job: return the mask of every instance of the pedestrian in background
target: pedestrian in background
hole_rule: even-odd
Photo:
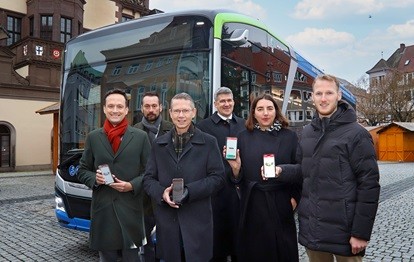
[[[192,120],[196,115],[196,109],[193,99],[186,93],[180,93],[173,97],[170,104],[170,116],[174,124],[174,128],[166,134],[154,140],[144,179],[144,186],[145,190],[156,204],[154,211],[157,230],[157,244],[156,253],[157,257],[167,262],[196,261],[205,262],[212,258],[213,250],[213,223],[211,203],[211,197],[219,191],[224,185],[224,169],[216,139],[212,136],[203,132],[194,126]],[[174,202],[171,197],[172,191],[172,182],[173,178],[182,178],[184,183],[181,197]]]
[[[133,126],[145,131],[149,137],[151,144],[155,138],[164,134],[171,130],[173,127],[172,123],[163,119],[161,113],[163,111],[163,107],[161,102],[157,93],[153,92],[148,92],[143,95],[142,99],[141,108],[143,115],[142,121]],[[152,233],[155,226],[155,221],[152,204],[150,197],[145,193],[143,199],[145,228],[147,243],[144,247],[144,258],[146,262],[155,261],[155,248],[154,244],[152,240]]]
[[[317,261],[334,261],[334,257],[339,261],[361,261],[370,238],[377,210],[380,190],[378,166],[372,139],[370,135],[362,126],[358,124],[355,111],[349,104],[341,100],[341,93],[338,80],[334,76],[328,75],[321,75],[314,80],[312,97],[316,108],[316,115],[312,122],[304,128],[300,144],[303,152],[302,166],[303,180],[303,186],[302,199],[298,209],[299,221],[299,243],[305,246],[310,262]]]
[[[240,214],[240,206],[238,194],[236,187],[231,180],[232,174],[231,167],[223,156],[222,160],[225,168],[226,180],[225,186],[213,197],[212,201],[213,207],[214,239],[213,258],[210,262],[226,262],[229,255],[232,261],[237,261],[236,256],[236,245],[238,225]],[[197,123],[197,127],[216,138],[220,151],[225,146],[227,137],[236,137],[239,132],[245,129],[245,120],[235,115],[233,112],[235,104],[232,91],[227,87],[219,87],[214,94],[214,105],[217,110],[213,115]]]
[[[268,94],[263,94],[256,97],[252,102],[249,116],[246,122],[246,129],[238,134],[238,151],[236,160],[228,160],[232,170],[235,182],[240,184],[241,194],[241,212],[238,261],[287,261],[291,262],[298,261],[298,250],[294,210],[300,199],[301,178],[298,147],[298,139],[296,133],[288,129],[288,122],[282,114],[280,109],[273,97]],[[274,178],[268,178],[263,175],[264,155],[274,154]],[[226,153],[227,147],[222,153]]]
[[[150,142],[145,132],[129,126],[126,117],[128,113],[128,101],[125,92],[121,90],[115,89],[109,91],[105,94],[103,110],[106,117],[103,128],[96,129],[87,135],[84,151],[80,161],[78,176],[79,181],[93,189],[91,207],[90,248],[99,251],[100,261],[117,261],[118,253],[122,253],[122,261],[140,261],[139,252],[139,247],[145,244],[145,238],[142,201],[143,192],[142,187],[142,180],[145,168],[150,151]],[[106,186],[105,179],[98,166],[102,164],[107,164],[112,171],[114,182]]]

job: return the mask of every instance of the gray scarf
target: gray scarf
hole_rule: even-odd
[[[142,118],[142,123],[146,130],[150,139],[150,141],[152,141],[157,137],[162,119],[160,115],[154,123],[149,123],[145,117]]]

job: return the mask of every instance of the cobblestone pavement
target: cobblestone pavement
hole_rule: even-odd
[[[0,173],[0,261],[98,261],[97,252],[88,249],[88,233],[66,229],[59,226],[54,214],[54,176],[49,172],[32,172],[30,173]],[[402,262],[414,261],[414,163],[379,162],[381,191],[380,202],[372,237],[364,261],[397,261]],[[299,246],[300,260],[304,262],[308,261],[303,247]]]

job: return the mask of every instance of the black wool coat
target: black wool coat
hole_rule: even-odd
[[[301,140],[301,146],[303,153],[302,165],[303,181],[302,199],[298,209],[299,219],[299,243],[312,250],[328,252],[344,256],[352,256],[349,240],[352,236],[366,240],[370,238],[377,210],[380,190],[378,166],[371,136],[363,127],[356,122],[356,114],[352,107],[344,102],[340,102],[337,111],[329,118],[320,119],[317,115],[311,123],[304,128]]]
[[[290,198],[294,197],[298,203],[300,196],[301,177],[298,147],[298,139],[296,133],[283,127],[280,131],[265,132],[257,129],[250,131],[246,130],[238,134],[238,142],[241,160],[241,212],[238,260],[243,262],[258,261],[276,261],[291,262],[298,261],[298,252],[296,228],[293,209]],[[271,178],[264,182],[261,176],[261,170],[264,154],[275,154],[275,164],[282,167],[282,174],[277,178]]]
[[[236,248],[235,244],[237,239],[237,234],[240,211],[238,194],[235,186],[231,180],[232,172],[231,168],[226,159],[222,158],[225,169],[226,179],[225,186],[212,198],[213,210],[214,232],[214,257],[223,257],[236,254]],[[228,137],[237,137],[237,134],[245,129],[245,120],[233,114],[229,123],[223,119],[215,112],[213,115],[197,123],[197,127],[216,138],[220,151],[222,151]]]
[[[150,196],[149,198],[148,194],[144,193],[143,201],[144,209],[145,219],[147,219],[147,216],[153,217],[154,216],[153,211],[153,205],[154,205],[151,201]],[[162,119],[160,124],[159,129],[157,136],[158,137],[163,135],[170,131],[170,130],[174,128],[174,124],[170,122],[163,119]],[[134,124],[134,127],[144,131],[148,134],[148,129],[144,126],[142,122],[141,122]],[[147,235],[151,233],[146,231]],[[147,241],[151,241],[148,238]],[[150,141],[151,143],[154,141]]]
[[[195,127],[195,132],[179,157],[175,151],[172,140],[172,131],[155,139],[148,162],[144,178],[144,189],[150,196],[153,202],[157,204],[154,211],[157,230],[157,241],[156,256],[167,262],[181,262],[181,247],[184,247],[186,261],[196,261],[205,262],[211,259],[213,252],[213,226],[211,200],[211,196],[217,193],[224,185],[224,169],[217,143],[215,138]],[[183,178],[185,186],[188,190],[188,199],[177,209],[171,207],[161,200],[164,190],[171,185],[173,178]]]

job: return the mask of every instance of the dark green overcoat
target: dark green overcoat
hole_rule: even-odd
[[[78,174],[78,179],[87,186],[93,189],[91,209],[90,248],[96,250],[116,250],[142,246],[145,236],[143,218],[142,196],[143,198],[142,178],[150,151],[150,143],[147,134],[143,131],[132,127],[128,127],[123,137],[119,148],[116,154],[114,154],[111,146],[102,128],[93,131],[87,136]],[[96,177],[96,171],[101,164],[108,164],[113,174],[121,180],[130,182],[133,187],[133,191],[129,192],[119,192],[109,186],[103,185],[94,188]]]

